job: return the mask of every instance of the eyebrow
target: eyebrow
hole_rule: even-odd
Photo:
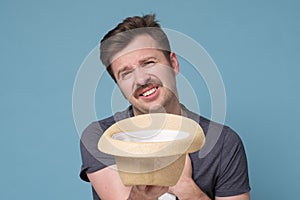
[[[158,58],[153,56],[149,56],[147,57],[146,57],[140,60],[139,63],[142,64],[147,61],[151,59],[159,60],[158,59]]]
[[[151,59],[153,59],[157,61],[159,59],[157,57],[153,56],[150,56],[143,58],[139,61],[139,65],[140,65],[147,61]],[[128,66],[125,66],[121,67],[122,68],[118,71],[117,75],[118,79],[120,78],[120,74],[128,69],[130,69],[130,67]]]
[[[117,76],[118,80],[120,77],[120,73],[121,73],[127,70],[128,69],[130,68],[128,66],[124,66],[118,71]]]

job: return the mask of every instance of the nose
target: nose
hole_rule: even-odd
[[[140,86],[144,85],[149,82],[149,81],[151,78],[149,73],[147,73],[147,72],[144,68],[140,67],[136,67],[134,71],[134,77],[136,86]]]

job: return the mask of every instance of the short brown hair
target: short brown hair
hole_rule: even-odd
[[[123,20],[123,22],[118,24],[115,28],[111,30],[105,35],[101,41],[100,46],[100,58],[102,62],[106,67],[107,70],[115,82],[116,80],[110,66],[112,57],[117,53],[123,49],[138,35],[147,34],[153,38],[161,48],[165,55],[168,60],[170,59],[169,55],[170,51],[170,45],[167,36],[160,26],[159,22],[155,18],[155,13],[150,15],[138,16],[129,17]]]

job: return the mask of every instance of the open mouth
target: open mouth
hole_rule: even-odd
[[[153,94],[157,91],[158,87],[155,87],[151,88],[151,89],[144,92],[139,95],[140,96],[147,97]]]
[[[141,86],[135,90],[134,98],[139,99],[146,102],[150,102],[155,100],[159,97],[160,91],[160,89],[161,85],[156,83],[149,83],[142,86]]]

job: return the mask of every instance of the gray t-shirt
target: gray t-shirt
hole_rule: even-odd
[[[206,142],[202,150],[189,154],[192,162],[193,174],[192,172],[193,179],[202,191],[206,193],[211,199],[215,199],[215,196],[231,196],[245,193],[250,191],[246,154],[240,137],[231,129],[229,127],[218,124],[196,114],[188,110],[183,106],[182,107],[187,114],[187,117],[192,119],[199,123],[203,130],[206,137]],[[104,131],[117,121],[133,116],[132,106],[122,112],[115,113],[115,115],[105,119],[91,123],[84,131],[81,137],[80,146],[82,161],[80,176],[82,180],[89,181],[89,180],[86,174],[89,173],[95,172],[115,163],[113,156],[108,155],[103,153],[98,150],[97,145],[100,138]],[[96,200],[100,199],[92,187],[93,199]]]

